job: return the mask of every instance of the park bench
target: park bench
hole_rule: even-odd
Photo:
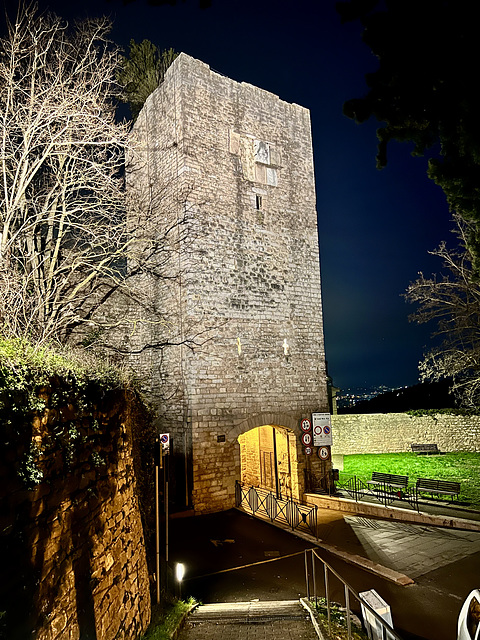
[[[406,489],[408,485],[408,476],[398,475],[387,473],[376,472],[372,472],[372,479],[366,482],[370,485],[382,485],[400,489]]]
[[[451,481],[438,480],[434,479],[418,478],[416,482],[416,486],[417,492],[426,493],[433,495],[449,495],[452,499],[460,494],[460,483]]]
[[[440,452],[436,443],[427,443],[425,444],[411,444],[412,452],[419,454],[439,454]]]

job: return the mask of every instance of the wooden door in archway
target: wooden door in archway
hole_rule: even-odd
[[[246,484],[274,492],[283,497],[292,497],[292,488],[295,483],[292,478],[292,470],[296,464],[296,453],[292,441],[295,437],[291,431],[283,427],[268,425],[263,425],[238,436],[241,449],[241,481]]]

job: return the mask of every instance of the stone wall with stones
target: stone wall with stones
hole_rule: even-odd
[[[182,53],[168,70],[163,83],[148,99],[135,125],[132,139],[137,148],[129,164],[128,191],[134,212],[136,203],[152,201],[153,207],[145,207],[147,225],[152,215],[155,228],[170,229],[168,249],[176,259],[163,266],[170,277],[150,284],[151,304],[167,310],[168,323],[144,325],[146,343],[176,342],[180,345],[153,355],[148,363],[137,361],[139,371],[148,368],[150,398],[159,411],[158,431],[171,433],[173,445],[171,456],[174,488],[197,513],[232,508],[241,465],[238,436],[262,424],[283,427],[300,436],[299,421],[314,411],[328,411],[325,365],[312,143],[309,111],[249,84],[236,82],[211,70],[209,66]],[[307,462],[298,436],[293,441],[298,450],[293,483],[301,497],[305,465],[323,467],[314,454]]]
[[[480,451],[480,416],[468,416],[437,414],[433,416],[411,416],[405,413],[393,413],[389,414],[332,415],[332,427],[333,439],[332,454],[341,454],[403,452],[411,451],[411,444],[436,443],[440,451]]]
[[[150,619],[150,595],[143,526],[139,508],[137,473],[139,462],[133,439],[141,437],[142,412],[134,394],[116,390],[106,392],[92,383],[80,395],[68,381],[53,380],[35,401],[37,409],[33,413],[19,409],[32,403],[32,398],[12,391],[1,403],[4,443],[6,448],[2,461],[0,482],[2,497],[0,539],[2,576],[0,610],[7,612],[2,624],[6,624],[5,636],[9,640],[77,640],[81,638],[94,638],[98,640],[135,640],[146,630]]]

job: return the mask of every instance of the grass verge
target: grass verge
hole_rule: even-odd
[[[170,640],[182,621],[184,617],[196,603],[195,599],[191,598],[185,602],[180,600],[172,604],[152,608],[152,620],[148,630],[144,636],[142,636],[142,640]]]
[[[316,604],[314,600],[309,601],[310,606],[314,613],[323,636],[333,640],[348,640],[347,624],[346,613],[345,609],[336,603],[331,603],[330,607],[331,611],[331,622],[329,630],[327,604],[325,598],[318,598]],[[368,636],[363,629],[360,621],[356,615],[351,614],[351,628],[353,640],[368,640]]]

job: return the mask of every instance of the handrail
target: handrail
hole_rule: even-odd
[[[352,640],[350,601],[350,593],[354,596],[362,606],[366,608],[382,626],[382,636],[383,640],[393,638],[396,640],[402,640],[393,627],[380,616],[365,600],[361,599],[359,595],[351,585],[332,567],[321,557],[315,549],[305,549],[305,563],[307,599],[310,599],[310,582],[308,570],[308,552],[311,552],[311,559],[313,583],[313,594],[316,603],[317,601],[317,590],[316,581],[315,558],[321,561],[324,567],[324,574],[325,596],[327,607],[327,620],[330,637],[332,635],[331,626],[331,604],[329,594],[329,585],[328,572],[332,573],[344,586],[345,605],[347,620],[347,626],[348,640]]]

